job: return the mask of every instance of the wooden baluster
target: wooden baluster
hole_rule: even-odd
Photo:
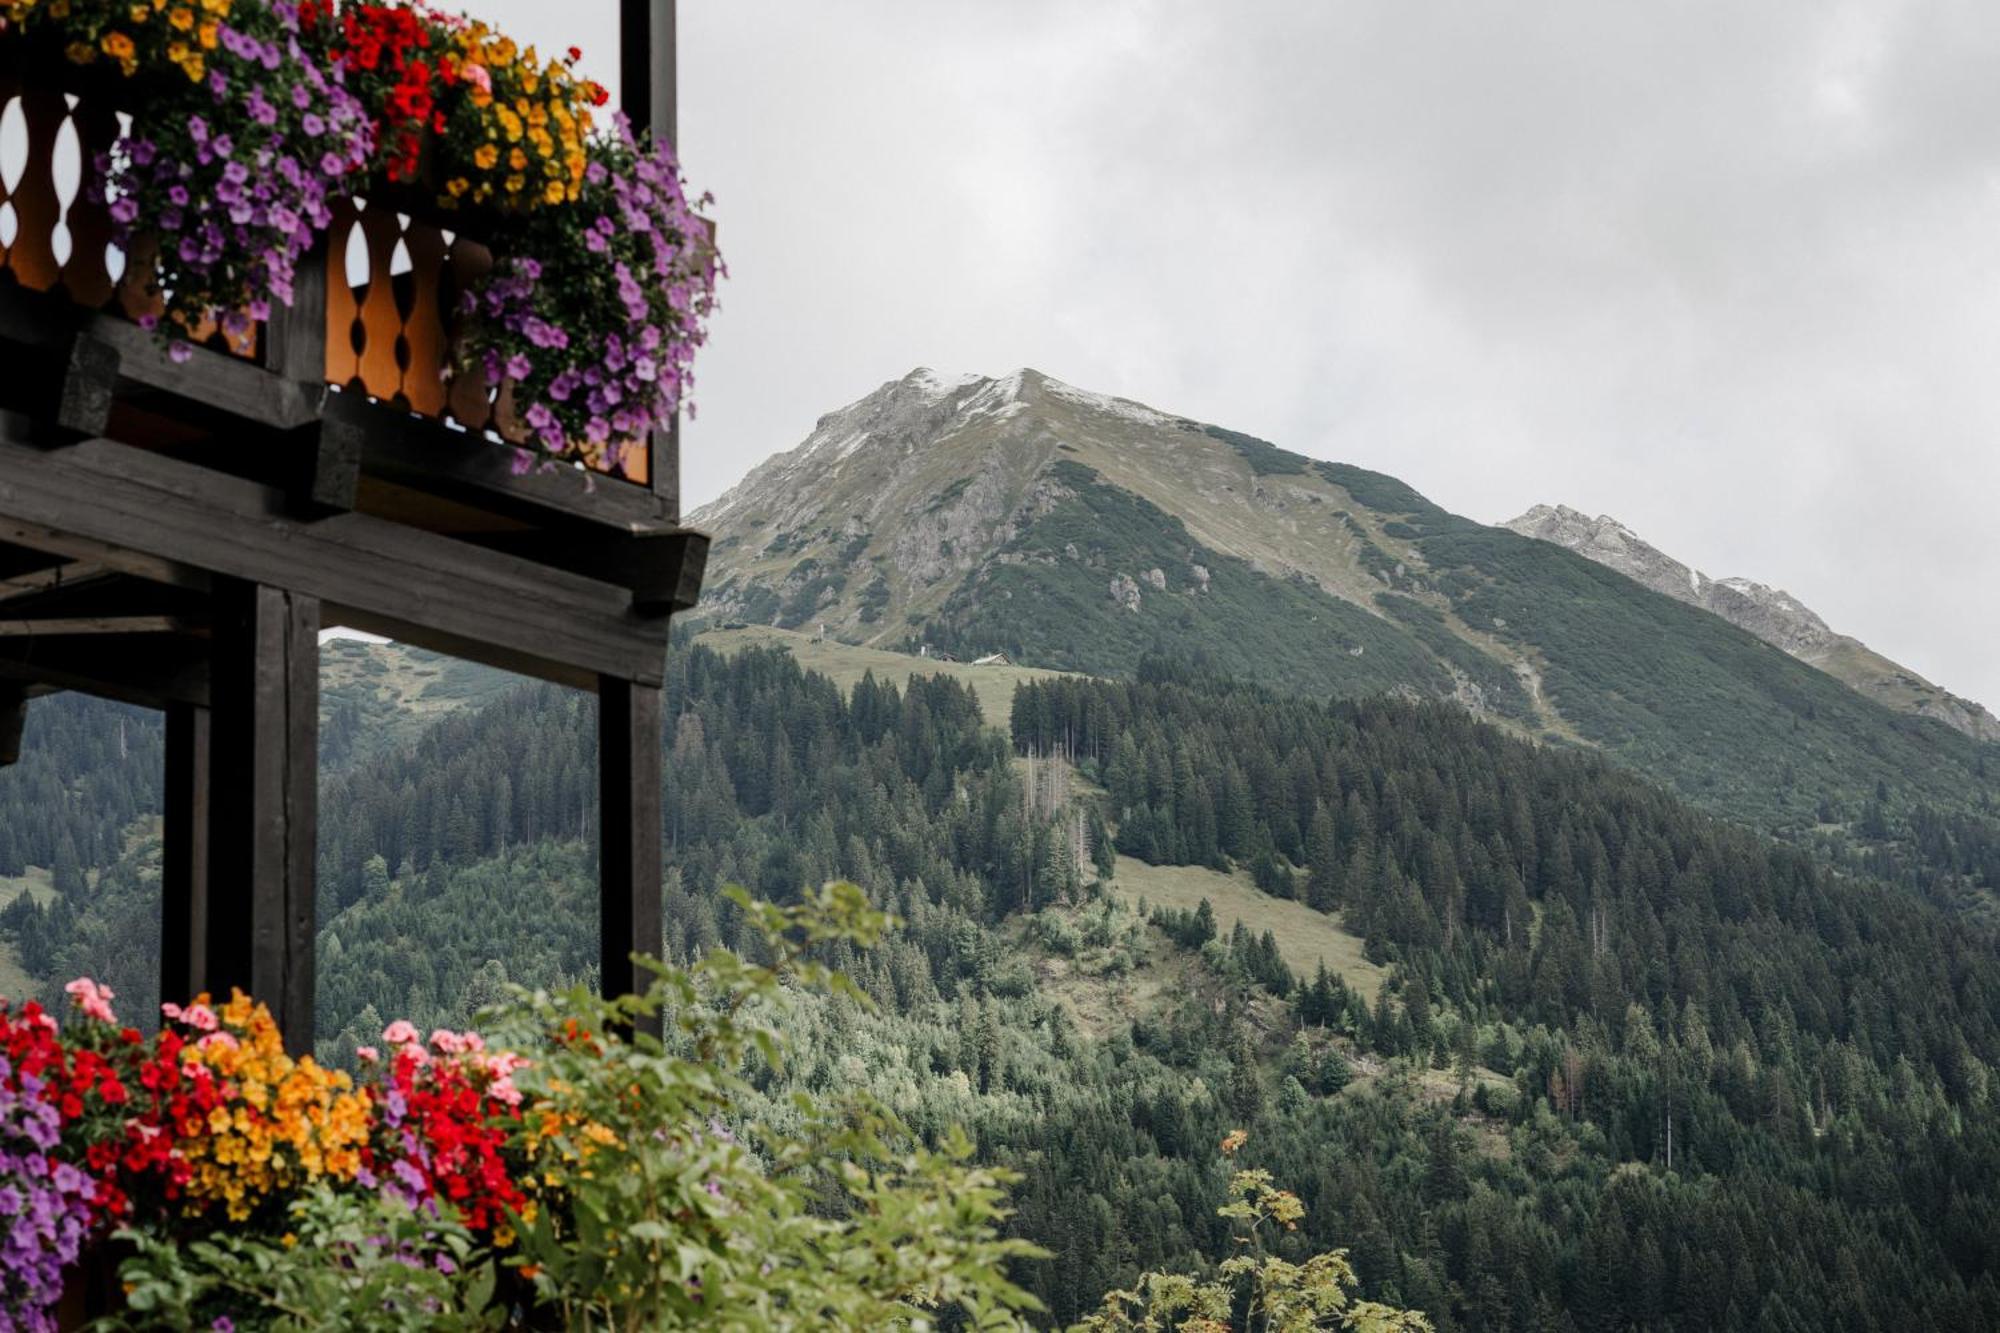
[[[76,130],[81,152],[81,173],[77,191],[65,219],[72,241],[71,255],[63,270],[63,285],[76,303],[96,310],[109,303],[115,287],[106,259],[114,228],[105,204],[90,199],[94,187],[102,184],[94,162],[97,154],[108,151],[119,135],[117,115],[108,105],[85,98],[73,110],[70,118]]]
[[[44,88],[23,90],[19,101],[26,120],[28,147],[27,165],[11,196],[17,220],[17,234],[9,256],[9,266],[24,287],[42,291],[53,289],[61,280],[61,268],[53,249],[53,232],[61,217],[62,207],[53,172],[53,152],[56,134],[68,115],[68,104],[61,93]]]
[[[402,394],[412,410],[430,416],[441,416],[448,400],[443,375],[447,363],[448,343],[442,292],[447,246],[438,227],[415,221],[402,237],[413,266],[403,280],[408,292],[408,301],[401,334]]]
[[[395,214],[377,206],[362,207],[357,221],[367,246],[369,277],[365,290],[358,294],[363,343],[358,349],[358,379],[369,396],[393,401],[400,389],[401,372],[396,353],[396,341],[402,327],[390,273],[394,250],[402,229]]]
[[[346,259],[352,230],[358,223],[359,214],[352,199],[342,198],[333,203],[331,210],[333,217],[326,246],[325,317],[325,374],[327,382],[346,388],[356,385],[360,377],[359,340],[363,337],[357,293],[349,284]]]
[[[6,112],[19,90],[18,80],[10,73],[0,69],[0,121],[4,120]],[[5,164],[0,162],[0,210],[5,210],[11,194],[6,181]],[[4,236],[4,231],[0,231],[0,272],[8,268],[9,245]],[[18,227],[18,215],[15,221]]]
[[[463,293],[471,289],[493,267],[493,255],[482,245],[458,234],[452,244],[449,257],[450,291],[447,298],[453,303],[447,314],[453,345],[464,317],[456,304]],[[448,401],[451,416],[470,430],[484,430],[492,424],[493,410],[482,374],[476,369],[455,375],[449,384]]]
[[[164,302],[155,285],[158,240],[152,235],[137,237],[126,256],[126,267],[116,287],[117,306],[126,316],[137,323],[148,317],[160,318],[164,311]]]

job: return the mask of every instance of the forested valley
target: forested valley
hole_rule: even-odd
[[[780,901],[826,878],[853,878],[904,923],[881,949],[832,958],[874,1000],[807,1005],[791,1084],[871,1090],[927,1134],[964,1124],[984,1157],[1020,1170],[1013,1229],[1054,1252],[1017,1275],[1064,1322],[1146,1269],[1196,1267],[1224,1256],[1222,1137],[1247,1130],[1242,1157],[1300,1193],[1307,1212],[1286,1253],[1348,1246],[1367,1296],[1425,1309],[1440,1329],[2000,1328],[1999,940],[1966,906],[1995,853],[1941,814],[1912,818],[1922,855],[1828,858],[1721,822],[1595,757],[1530,746],[1443,704],[1310,702],[1149,659],[1132,681],[1057,680],[1020,688],[1007,731],[989,727],[972,692],[944,678],[838,686],[777,651],[719,654],[695,643],[671,654],[666,806],[668,954],[749,945],[726,882]],[[390,1018],[454,1025],[508,987],[589,978],[595,951],[594,715],[586,698],[527,685],[442,717],[406,745],[358,744],[353,710],[330,698],[320,831],[320,1053],[344,1062]],[[145,713],[67,698],[36,703],[23,764],[0,776],[0,937],[25,981],[45,988],[83,972],[111,983],[135,1013],[155,998],[159,725]],[[1273,939],[1116,890],[1118,859],[1228,873],[1360,935],[1374,969],[1290,969]]]

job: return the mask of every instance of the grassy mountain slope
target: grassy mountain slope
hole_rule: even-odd
[[[977,665],[969,661],[949,661],[863,647],[776,628],[746,626],[711,630],[699,636],[699,643],[728,655],[749,647],[776,648],[787,652],[805,669],[824,675],[844,690],[850,690],[868,673],[880,682],[904,686],[913,675],[942,675],[968,686],[978,699],[987,725],[1006,727],[1016,685],[1060,674],[1046,669],[1006,664]]]
[[[1899,829],[1919,806],[1990,820],[2000,779],[2000,748],[1881,705],[1708,612],[1670,599],[1569,550],[1448,514],[1394,477],[1289,452],[1253,437],[1072,388],[1028,370],[1002,379],[945,380],[921,370],[826,418],[801,448],[770,460],[694,519],[717,535],[706,614],[716,621],[822,627],[830,638],[880,648],[946,647],[961,657],[1004,649],[1020,663],[1110,675],[1129,674],[1143,655],[1160,651],[1293,692],[1354,697],[1386,691],[1454,700],[1513,730],[1551,742],[1594,746],[1715,810],[1802,838]]]

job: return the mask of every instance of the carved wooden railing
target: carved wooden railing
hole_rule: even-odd
[[[461,295],[494,266],[492,251],[476,241],[447,229],[442,218],[426,218],[355,200],[337,205],[326,252],[326,373],[330,384],[469,431],[490,432],[505,440],[526,439],[507,393],[490,391],[477,374],[451,374]],[[584,458],[586,467],[644,486],[650,477],[650,448],[626,448],[616,463],[597,453]]]
[[[298,282],[300,310],[324,309],[323,329],[291,322],[292,345],[279,350],[261,326],[232,345],[214,326],[195,330],[191,340],[207,351],[231,355],[303,380],[315,362],[309,342],[322,340],[325,383],[393,411],[404,428],[414,416],[459,439],[526,440],[508,393],[490,391],[477,374],[452,374],[461,295],[495,262],[487,247],[450,229],[450,219],[399,199],[394,206],[355,199],[338,204],[322,262],[302,265]],[[149,293],[145,255],[125,256],[112,244],[113,226],[104,206],[90,202],[96,159],[120,133],[114,88],[78,80],[65,87],[7,65],[0,51],[0,285],[59,295],[75,306],[133,321],[159,312],[158,296]],[[649,442],[608,457],[598,452],[580,461],[606,481],[647,488],[657,471]],[[421,452],[424,441],[399,428],[406,449]]]
[[[114,143],[120,131],[116,114],[102,100],[76,97],[54,86],[26,86],[14,72],[0,68],[0,269],[29,291],[61,292],[79,307],[113,310],[135,320],[159,312],[160,302],[146,290],[142,263],[134,266],[112,242],[113,227],[105,208],[90,201],[91,187],[99,181],[94,160]]]

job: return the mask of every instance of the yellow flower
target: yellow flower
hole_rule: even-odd
[[[184,4],[169,11],[167,16],[169,24],[179,31],[191,31],[194,26],[194,11]]]
[[[131,21],[136,25],[146,23],[152,15],[154,11],[150,4],[142,3],[135,3],[130,6],[129,13]]]
[[[493,143],[486,143],[478,148],[474,154],[475,165],[482,170],[490,170],[497,164],[499,157],[499,147]]]
[[[528,155],[519,147],[515,147],[509,152],[509,168],[516,172],[524,171],[528,165]]]
[[[68,59],[73,63],[81,65],[91,63],[95,60],[97,53],[96,49],[86,42],[78,41],[69,44],[65,49]]]
[[[205,49],[212,50],[219,45],[219,25],[213,21],[201,23],[197,34],[200,45]]]
[[[463,196],[471,186],[468,179],[464,177],[457,177],[447,182],[446,189],[450,196],[455,199]]]
[[[550,205],[557,205],[563,203],[566,196],[566,188],[560,180],[553,180],[548,183],[544,190],[544,202]]]
[[[519,194],[525,186],[525,177],[516,173],[506,178],[505,187],[509,194]]]

